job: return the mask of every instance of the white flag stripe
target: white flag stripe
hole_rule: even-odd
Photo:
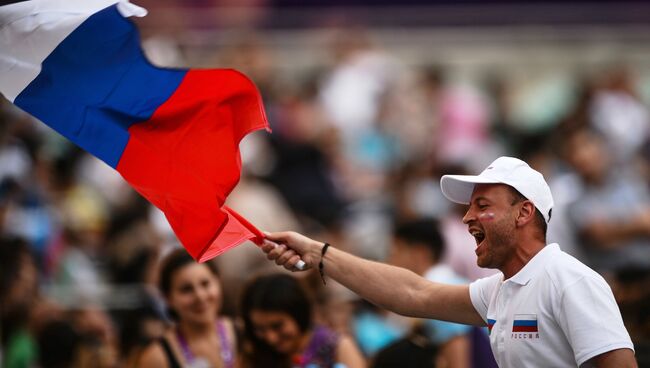
[[[537,320],[537,315],[535,314],[515,314],[514,316],[514,320]]]
[[[11,102],[36,78],[41,71],[41,64],[54,49],[71,33],[90,16],[98,11],[118,2],[118,0],[30,0],[0,7],[0,92]],[[118,9],[125,16],[146,16],[146,10],[130,3],[125,0],[121,0]]]

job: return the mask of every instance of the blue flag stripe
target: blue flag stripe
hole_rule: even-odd
[[[514,326],[537,326],[537,321],[535,320],[514,320],[513,325]]]
[[[158,107],[172,95],[186,74],[186,70],[161,69],[153,66],[146,59],[140,47],[138,32],[131,21],[122,17],[115,4],[91,16],[74,31],[43,61],[41,73],[16,97],[15,104],[32,114],[60,133],[114,168],[116,167],[129,139],[128,129],[131,125],[148,120]]]

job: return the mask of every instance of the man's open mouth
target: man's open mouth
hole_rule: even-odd
[[[477,247],[482,243],[485,238],[485,234],[480,230],[476,229],[472,229],[471,231],[470,229],[470,234],[474,237],[477,245]]]

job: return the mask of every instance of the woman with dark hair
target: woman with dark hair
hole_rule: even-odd
[[[159,287],[168,305],[171,317],[176,323],[162,337],[145,349],[138,362],[138,367],[152,367],[161,368],[188,367],[197,368],[218,367],[231,368],[236,366],[236,349],[235,334],[232,322],[228,319],[218,317],[222,301],[222,290],[216,266],[213,262],[197,263],[183,248],[170,253],[162,262],[159,280]]]
[[[350,337],[336,333],[326,327],[313,325],[312,304],[306,293],[297,280],[288,274],[273,274],[255,278],[244,290],[241,307],[245,327],[242,354],[243,367],[287,368],[292,367],[317,367],[321,368],[338,367],[356,368],[365,366],[364,358]]]

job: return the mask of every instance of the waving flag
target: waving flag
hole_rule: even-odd
[[[248,239],[261,240],[262,234],[231,210],[223,206],[226,198],[239,180],[241,167],[238,144],[248,132],[268,127],[260,96],[254,84],[239,72],[227,70],[162,69],[149,64],[142,51],[137,30],[128,17],[146,15],[146,10],[124,0],[32,0],[0,7],[0,92],[11,101],[118,171],[132,187],[163,211],[178,238],[192,256],[199,261],[207,260]]]

